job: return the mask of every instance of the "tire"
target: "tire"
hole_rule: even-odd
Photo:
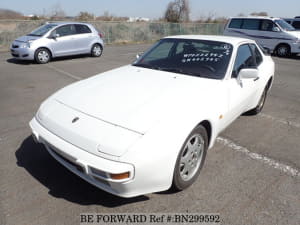
[[[51,59],[51,54],[49,50],[45,48],[41,48],[37,50],[36,49],[35,56],[35,61],[39,64],[44,64],[48,63]]]
[[[256,107],[246,112],[245,115],[255,115],[259,114],[262,110],[263,108],[267,97],[268,87],[265,87],[265,88],[262,94]]]
[[[208,137],[206,129],[202,125],[198,125],[189,135],[186,139],[178,155],[174,171],[172,189],[176,191],[180,191],[190,186],[196,180],[200,173],[200,171],[204,163],[206,155],[208,144]]]
[[[94,44],[91,49],[91,56],[94,57],[99,57],[101,56],[103,51],[103,47],[99,44]]]
[[[276,53],[278,57],[287,57],[291,55],[291,53],[290,46],[286,44],[280,44],[276,49]]]

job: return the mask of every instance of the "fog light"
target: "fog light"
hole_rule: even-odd
[[[112,179],[119,180],[126,179],[130,177],[130,173],[128,172],[124,172],[126,173],[114,174],[110,174],[110,178]]]

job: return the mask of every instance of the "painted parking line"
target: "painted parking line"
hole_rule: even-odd
[[[290,126],[297,128],[300,128],[300,123],[290,121],[285,119],[279,118],[274,117],[270,115],[262,113],[260,113],[259,116],[261,116],[261,117],[269,119],[276,122],[284,124]]]
[[[54,70],[59,73],[67,76],[71,78],[76,80],[80,80],[84,78],[82,78],[77,76],[65,71],[55,67],[49,64],[44,65],[49,68]]]
[[[300,177],[300,173],[299,169],[295,168],[265,156],[257,153],[252,152],[248,149],[245,147],[241,146],[226,138],[222,137],[218,137],[217,140],[217,142],[224,145],[237,152],[243,153],[252,159],[257,160],[271,167],[279,170],[285,173],[294,177]]]

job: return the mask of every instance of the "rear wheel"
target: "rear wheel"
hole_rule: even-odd
[[[92,47],[91,52],[91,56],[94,57],[100,57],[102,55],[103,49],[101,45],[99,44],[94,44]]]
[[[202,125],[198,125],[189,135],[183,145],[178,156],[175,167],[173,178],[173,184],[172,186],[174,190],[182,190],[190,186],[195,181],[198,176],[203,165],[205,160],[208,143],[208,138],[206,130]]]
[[[245,115],[255,115],[259,114],[262,110],[264,106],[267,95],[268,87],[265,87],[265,88],[256,107],[255,108],[250,110],[245,113]]]
[[[37,50],[36,49],[35,56],[35,61],[39,64],[44,64],[49,62],[51,58],[51,54],[49,50],[45,48],[41,48]]]
[[[276,48],[276,52],[277,56],[282,57],[286,57],[290,56],[291,53],[290,46],[286,44],[281,44]]]

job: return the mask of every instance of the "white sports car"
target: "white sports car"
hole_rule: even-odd
[[[159,41],[132,64],[100,74],[65,87],[44,101],[30,124],[35,140],[44,144],[51,155],[58,161],[74,173],[99,188],[118,196],[129,197],[166,190],[172,187],[178,191],[188,187],[196,180],[204,163],[207,150],[212,147],[219,133],[243,113],[256,114],[260,112],[273,81],[274,71],[274,62],[253,40],[221,36],[187,36],[165,37]]]

